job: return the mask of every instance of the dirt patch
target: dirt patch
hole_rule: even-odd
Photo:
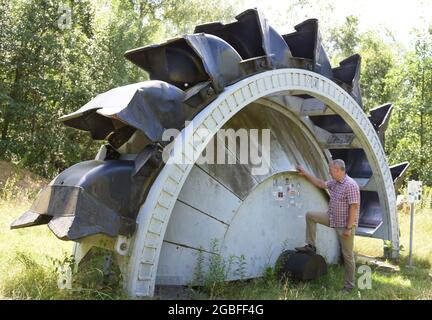
[[[50,181],[41,177],[25,169],[20,168],[12,163],[4,161],[0,161],[0,188],[2,188],[9,184],[13,184],[14,188],[31,192],[36,192],[42,188]]]

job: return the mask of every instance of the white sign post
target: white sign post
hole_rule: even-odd
[[[419,202],[421,200],[422,190],[422,182],[420,181],[409,181],[408,184],[408,202],[410,205],[410,238],[409,259],[409,264],[408,264],[411,268],[412,264],[412,255],[413,235],[413,226],[414,218],[415,204]]]

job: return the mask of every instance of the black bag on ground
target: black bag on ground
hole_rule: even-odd
[[[310,253],[301,253],[296,251],[290,250],[285,250],[279,257],[276,262],[275,268],[276,274],[280,280],[285,277],[294,278],[300,280],[312,280],[324,275],[327,273],[327,265],[324,259],[321,255]]]

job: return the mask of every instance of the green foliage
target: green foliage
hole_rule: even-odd
[[[387,135],[386,150],[391,162],[396,163],[408,160],[410,164],[409,179],[423,180],[425,185],[432,185],[432,164],[430,160],[430,154],[432,150],[432,92],[432,32],[416,33],[415,47],[413,51],[407,53],[402,62],[393,70],[387,80],[386,86],[394,95],[395,108]]]
[[[220,253],[220,247],[218,239],[211,239],[210,250],[213,253],[209,255],[208,268],[208,272],[204,276],[204,290],[211,295],[209,297],[219,296],[223,292],[224,284],[227,278],[231,265],[232,259],[230,256],[228,263]]]
[[[422,199],[420,203],[420,209],[425,209],[425,208],[429,209],[432,208],[432,187],[426,185],[422,187]]]
[[[398,54],[392,43],[386,37],[376,30],[372,30],[361,33],[359,30],[359,21],[357,17],[353,16],[348,16],[342,26],[335,27],[330,30],[329,46],[333,54],[332,61],[335,65],[345,58],[358,52],[362,58],[361,65],[360,85],[363,103],[366,111],[385,103],[391,101],[392,93],[387,90],[386,82],[388,74],[391,72],[395,65],[395,57]]]
[[[14,268],[19,270],[21,272],[12,275],[2,281],[1,293],[5,296],[15,299],[52,299],[52,293],[58,291],[57,284],[57,276],[54,269],[49,269],[39,264],[28,254],[21,252],[16,252],[14,259]]]
[[[360,54],[362,58],[362,69],[360,83],[363,103],[366,111],[385,103],[392,101],[392,91],[387,90],[388,88],[386,84],[390,72],[395,66],[395,52],[388,43],[384,42],[382,37],[371,31],[361,34],[360,47]]]
[[[196,264],[194,270],[194,278],[191,284],[192,285],[202,285],[204,282],[204,266],[205,260],[202,247],[200,248],[197,254],[197,259]]]
[[[92,59],[89,54],[92,41],[92,35],[87,28],[93,24],[91,17],[93,11],[89,1],[68,2],[76,17],[69,29],[61,30],[56,23],[60,17],[59,4],[55,1],[34,0],[28,1],[0,2],[0,11],[5,12],[5,28],[1,36],[3,61],[0,66],[1,82],[0,92],[3,99],[1,103],[0,131],[1,137],[0,151],[4,158],[28,167],[45,176],[50,176],[81,158],[87,159],[93,155],[95,149],[90,139],[77,132],[72,132],[61,127],[56,119],[61,115],[69,112],[87,101],[92,95],[85,80],[90,77],[87,63]]]
[[[360,37],[358,29],[358,23],[359,25],[358,17],[354,16],[347,16],[343,25],[338,27],[334,27],[330,29],[330,45],[332,52],[336,53],[337,57],[347,57],[357,52],[357,49],[360,41]]]
[[[266,283],[271,283],[275,281],[277,281],[277,277],[275,268],[274,268],[270,265],[265,268],[263,277]]]
[[[246,276],[246,264],[247,266],[246,257],[242,254],[239,256],[234,256],[233,258],[236,265],[236,269],[234,271],[234,276],[241,280],[244,280]]]
[[[60,280],[64,281],[62,275],[66,274],[67,269],[73,270],[75,262],[71,256],[65,256],[61,259],[46,258],[50,263],[48,266],[39,264],[30,254],[22,252],[17,252],[13,260],[14,267],[21,271],[3,280],[1,290],[3,295],[16,299],[99,299],[108,300],[125,298],[119,278],[114,276],[109,277],[101,269],[103,256],[93,257],[91,263],[86,265],[80,266],[79,272],[71,271],[72,279],[71,288],[63,287]]]
[[[228,279],[231,273],[237,279],[241,281],[245,279],[246,275],[246,258],[243,254],[239,256],[231,255],[225,259],[221,252],[220,244],[218,239],[211,239],[210,244],[210,253],[208,253],[208,259],[205,259],[202,247],[198,252],[194,272],[194,277],[192,281],[189,285],[190,289],[194,286],[200,286],[202,292],[212,298],[222,296],[226,288]],[[232,272],[233,266],[236,267]]]

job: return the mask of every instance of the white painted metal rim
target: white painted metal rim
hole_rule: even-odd
[[[334,112],[342,117],[350,126],[364,149],[375,179],[383,213],[390,217],[388,224],[390,237],[394,247],[398,248],[399,234],[396,211],[394,186],[383,148],[376,133],[367,116],[350,95],[335,83],[327,78],[313,72],[301,69],[277,69],[257,74],[242,80],[226,88],[218,97],[199,113],[174,141],[174,155],[183,152],[181,147],[183,143],[189,144],[196,150],[195,155],[199,155],[204,149],[212,137],[232,117],[246,106],[256,100],[282,91],[286,91],[292,94],[309,94],[326,103]],[[175,164],[165,165],[151,187],[145,202],[138,213],[137,222],[138,226],[134,237],[128,267],[127,280],[125,284],[128,294],[132,297],[153,296],[159,257],[166,228],[169,222],[170,216],[177,198],[185,181],[197,158],[189,164]],[[200,137],[196,131],[201,128],[207,128],[212,133],[206,137]]]

